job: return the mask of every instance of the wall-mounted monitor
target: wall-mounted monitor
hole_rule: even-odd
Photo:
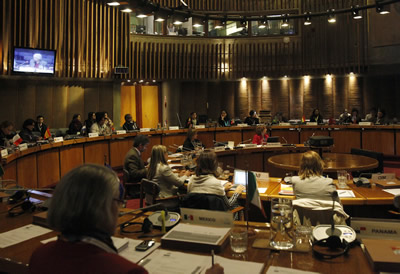
[[[51,76],[55,74],[55,66],[56,50],[50,50],[29,48],[15,47],[13,57],[13,65],[12,69],[13,73],[19,74],[42,75],[47,75]]]

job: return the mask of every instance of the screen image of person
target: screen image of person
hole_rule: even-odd
[[[62,178],[57,186],[49,207],[47,220],[50,227],[61,233],[57,241],[53,241],[43,245],[36,249],[31,256],[29,265],[30,273],[141,273],[148,273],[144,268],[119,256],[111,238],[114,233],[117,223],[120,203],[121,203],[124,191],[116,174],[110,168],[94,164],[85,164],[70,171]]]

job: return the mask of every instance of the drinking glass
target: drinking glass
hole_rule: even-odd
[[[231,230],[230,237],[230,245],[233,252],[238,253],[243,253],[247,251],[248,239],[248,234],[246,228],[234,228]]]
[[[270,244],[273,248],[283,250],[290,249],[294,247],[293,226],[292,203],[291,199],[277,198],[271,198],[271,223]]]
[[[350,175],[347,171],[343,170],[339,170],[338,172],[337,170],[338,187],[341,188],[345,188],[349,187],[347,185],[348,180],[350,180]]]
[[[305,251],[309,251],[311,246],[310,247],[310,242],[312,235],[312,227],[310,226],[304,226],[300,225],[296,227],[296,249]]]

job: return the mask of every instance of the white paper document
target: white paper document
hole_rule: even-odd
[[[355,195],[353,191],[351,190],[337,190],[338,194],[339,197],[342,198],[355,198]]]
[[[260,194],[264,194],[267,190],[267,188],[258,188],[258,190]]]
[[[211,256],[201,255],[197,255],[179,252],[157,249],[151,254],[139,263],[142,266],[151,274],[187,274],[185,273],[196,274],[205,273],[206,269],[211,268]],[[260,273],[264,267],[262,263],[258,263],[235,260],[225,258],[216,255],[213,260],[224,268],[224,273],[234,274],[253,273]]]
[[[188,242],[200,243],[211,244],[218,244],[226,234],[230,231],[231,227],[207,227],[196,225],[180,223],[166,234],[162,239],[179,241]]]
[[[400,188],[396,188],[394,189],[386,189],[382,190],[384,191],[391,194],[395,196],[398,195],[400,195]]]
[[[275,273],[282,274],[306,274],[319,273],[317,272],[313,272],[300,270],[283,267],[274,266],[270,266],[266,274],[277,274]]]
[[[136,240],[124,238],[128,240],[128,244],[126,248],[119,252],[119,255],[123,257],[132,262],[137,263],[143,258],[155,250],[160,246],[160,243],[155,243],[152,247],[145,251],[137,251],[136,252],[135,247],[140,244],[143,240]]]
[[[0,248],[4,248],[12,245],[17,244],[22,242],[47,233],[52,232],[52,230],[35,225],[31,224],[16,229],[5,232],[0,234]]]

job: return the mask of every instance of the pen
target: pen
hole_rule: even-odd
[[[214,266],[214,250],[211,250],[212,266]]]

